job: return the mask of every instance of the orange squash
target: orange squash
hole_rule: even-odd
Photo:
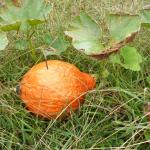
[[[19,85],[20,92],[20,97],[26,105],[29,110],[30,111],[35,114],[48,118],[55,118],[60,116],[60,117],[65,115],[70,114],[70,111],[74,111],[78,109],[80,105],[84,102],[84,97],[87,91],[94,88],[95,86],[95,79],[91,76],[89,74],[81,72],[77,67],[72,64],[65,62],[57,60],[49,60],[51,61],[47,61],[48,69],[46,66],[45,62],[40,63],[32,67],[24,76],[22,80]]]

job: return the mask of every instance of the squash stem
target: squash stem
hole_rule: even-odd
[[[29,47],[31,51],[31,53],[30,53],[33,60],[36,62],[37,59],[35,49],[32,43],[32,37],[35,32],[34,30],[30,35],[30,31],[28,31],[26,35],[27,37],[28,42],[29,40]]]
[[[48,70],[48,67],[47,58],[48,57],[44,56],[45,60],[45,62],[47,70]]]
[[[29,39],[29,43],[31,52],[31,56],[34,61],[36,61],[37,57],[36,58],[35,48],[33,46],[31,39]]]

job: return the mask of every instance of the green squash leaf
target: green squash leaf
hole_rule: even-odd
[[[15,48],[19,50],[25,50],[29,48],[29,41],[25,40],[17,40],[15,43]]]
[[[20,28],[21,25],[21,30],[22,28],[24,32],[25,31],[29,28],[29,24],[31,26],[37,25],[44,22],[48,17],[49,13],[51,9],[51,8],[50,4],[48,4],[44,3],[44,0],[24,0],[22,6],[20,7],[16,7],[12,5],[8,5],[8,8],[3,10],[3,11],[0,15],[1,20],[0,24],[0,28],[4,31],[17,30]]]
[[[47,18],[49,13],[51,9],[51,7],[48,3],[47,6],[45,2],[44,4],[44,0],[25,0],[23,6],[21,10],[22,12],[23,17],[27,20],[31,20],[33,21],[35,19],[43,21]]]
[[[110,56],[112,62],[115,63],[119,64],[124,67],[124,68],[129,69],[133,71],[139,71],[140,69],[140,63],[142,63],[142,56],[137,52],[136,48],[127,46],[126,46],[121,49],[119,54],[112,55],[111,58]]]
[[[140,30],[140,26],[141,24],[140,19],[138,15],[134,15],[122,14],[123,15],[115,14],[110,14],[108,17],[108,26],[110,33],[112,37],[115,42],[120,42],[131,36],[132,34]]]
[[[140,15],[142,23],[143,26],[150,27],[150,9],[144,9],[140,11]]]
[[[0,32],[0,50],[4,50],[8,44],[8,40],[6,34],[7,33]]]
[[[52,34],[48,34],[48,33],[44,35],[43,40],[45,44],[51,45],[51,44],[53,41],[54,40],[52,36],[50,35]]]
[[[137,52],[136,48],[127,46],[126,46],[122,48],[121,51],[121,56],[123,57],[124,61],[124,66],[126,69],[130,69],[134,71],[139,71],[140,69],[140,63],[142,63],[142,56]]]
[[[19,8],[12,5],[8,6],[8,9],[5,9],[0,15],[1,20],[0,25],[1,30],[6,31],[14,30],[18,30],[21,23],[20,22],[20,13]]]
[[[59,55],[66,50],[69,46],[70,45],[68,41],[65,40],[64,36],[60,36],[62,35],[58,36],[60,37],[54,38],[49,34],[45,34],[44,38],[43,39],[43,40],[45,44],[46,45],[44,45],[37,49],[41,49],[45,57],[47,57],[49,55]]]
[[[80,16],[77,16],[72,23],[71,23],[69,28],[68,31],[64,31],[66,32],[64,33],[72,38],[72,43],[74,47],[78,50],[84,51],[87,55],[97,54],[98,53],[102,51],[103,47],[100,40],[101,38],[101,34],[102,34],[100,29],[98,25],[86,14],[85,13],[81,13]]]
[[[68,48],[69,44],[69,42],[65,40],[63,36],[61,36],[57,38],[51,46],[56,49],[59,50],[59,53],[63,52]]]

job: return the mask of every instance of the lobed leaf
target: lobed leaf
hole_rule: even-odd
[[[139,71],[140,69],[140,63],[142,63],[142,56],[137,52],[136,48],[127,46],[126,46],[121,49],[119,54],[113,55],[111,57],[111,61],[114,63],[120,64],[122,66],[127,69],[129,69],[135,71]]]
[[[25,50],[29,48],[29,41],[25,40],[21,39],[23,40],[17,40],[15,43],[15,48],[19,50]]]
[[[55,38],[54,38],[49,34],[45,34],[43,41],[44,41],[45,45],[41,46],[40,48],[42,51],[45,57],[47,57],[49,55],[59,55],[67,49],[69,45],[69,42],[65,40],[64,36],[60,35],[59,37]]]
[[[23,31],[28,29],[29,25],[31,26],[39,24],[44,22],[48,17],[49,13],[51,9],[51,8],[50,4],[48,4],[44,3],[44,0],[24,0],[22,5],[21,7],[17,7],[13,5],[9,5],[6,10],[5,8],[3,11],[0,15],[1,20],[0,22],[0,26],[3,31],[18,30],[20,27],[20,25],[22,30],[23,28]]]
[[[98,54],[94,55],[90,55],[93,57],[97,59],[102,59],[107,58],[112,54],[117,52],[123,47],[127,44],[133,41],[137,33],[136,31],[135,33],[133,33],[128,37],[122,41],[111,45],[108,47],[107,47],[102,51]]]
[[[80,15],[76,17],[70,25],[68,31],[64,31],[66,32],[64,33],[72,38],[72,43],[74,47],[78,50],[84,51],[87,55],[97,54],[98,53],[102,51],[103,47],[103,46],[100,39],[102,34],[100,29],[98,25],[86,14],[85,13],[81,13]]]
[[[12,5],[8,6],[8,9],[2,12],[0,15],[1,20],[0,25],[1,30],[6,31],[14,30],[18,30],[21,23],[20,22],[20,16],[19,18],[20,13],[19,8]]]
[[[108,25],[110,33],[115,43],[116,42],[120,42],[129,37],[134,33],[140,30],[141,23],[140,21],[140,17],[137,15],[122,14],[118,15],[120,14],[110,14],[108,17]]]
[[[150,9],[144,9],[140,11],[140,15],[142,24],[143,26],[150,27]]]

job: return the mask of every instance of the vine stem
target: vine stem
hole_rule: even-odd
[[[28,30],[27,35],[27,40],[29,41],[29,45],[31,52],[31,56],[34,61],[38,60],[37,59],[35,49],[32,43],[32,37],[35,32],[34,30],[30,35],[30,32]]]
[[[31,56],[34,61],[36,61],[36,60],[37,56],[36,58],[35,48],[33,46],[31,39],[29,39],[29,43],[31,51]]]

